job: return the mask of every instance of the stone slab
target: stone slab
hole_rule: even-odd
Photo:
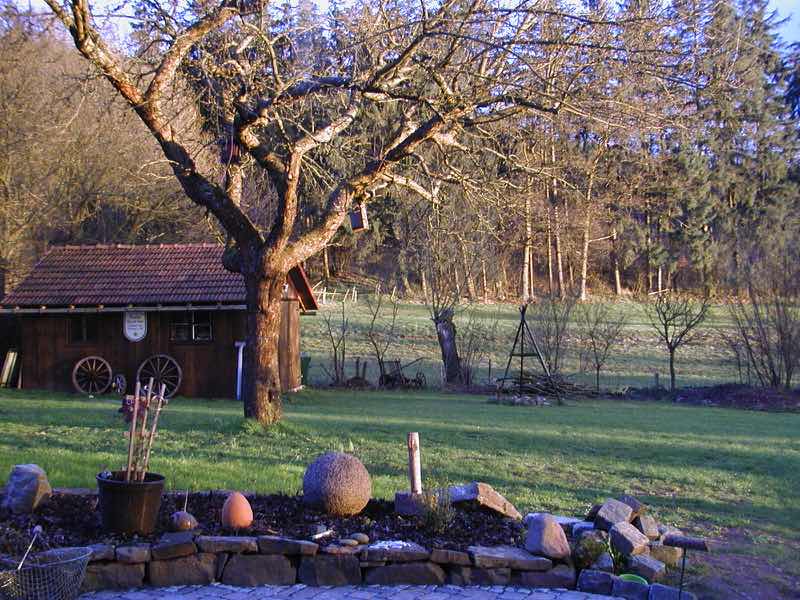
[[[580,574],[577,581],[577,588],[579,591],[597,594],[610,595],[612,591],[614,578],[612,574],[603,571],[590,569],[583,569]]]
[[[151,558],[151,544],[141,543],[139,544],[132,544],[117,546],[115,552],[116,561],[121,563],[132,564],[147,563]]]
[[[615,578],[612,589],[611,595],[629,600],[648,600],[650,586],[639,582],[625,581],[619,578]]]
[[[375,561],[406,562],[428,560],[430,553],[428,550],[417,544],[412,542],[398,541],[381,541],[356,550],[360,551],[360,559],[366,561]]]
[[[94,562],[87,566],[85,578],[81,590],[88,591],[114,589],[125,589],[139,587],[144,583],[145,567],[144,563],[128,564],[116,562]]]
[[[469,554],[464,552],[446,549],[435,549],[431,551],[430,560],[435,563],[444,564],[468,566],[472,564]]]
[[[331,586],[356,585],[361,583],[362,577],[359,560],[355,556],[341,555],[318,555],[313,557],[303,556],[300,561],[298,576],[300,583],[311,586]]]
[[[610,531],[610,538],[612,546],[618,551],[625,556],[630,556],[642,554],[648,551],[649,539],[631,524],[627,522],[621,522],[614,525]]]
[[[504,516],[518,520],[522,520],[522,516],[513,504],[506,499],[491,486],[485,483],[472,481],[470,484],[451,486],[449,490],[450,499],[453,504],[469,503],[498,513]]]
[[[254,587],[266,585],[291,585],[296,582],[297,570],[286,556],[273,554],[234,554],[230,558],[224,568],[223,575],[221,580],[223,584],[241,587]]]
[[[633,510],[629,505],[614,499],[608,499],[599,509],[594,520],[596,527],[609,532],[613,526],[619,523],[629,523],[633,514]]]
[[[212,553],[227,552],[234,554],[241,553],[253,553],[258,552],[258,544],[255,537],[223,536],[198,536],[195,541],[200,551]]]
[[[628,560],[628,569],[633,573],[645,578],[650,582],[656,582],[663,578],[666,573],[665,563],[646,555],[631,556]]]
[[[424,562],[411,562],[400,564],[393,564],[382,567],[378,567],[366,570],[365,583],[369,585],[394,585],[399,584],[422,585],[441,585],[445,583],[445,573],[441,566],[429,561]]]
[[[258,536],[257,541],[259,551],[263,554],[279,554],[292,555],[313,556],[317,554],[320,545],[313,542],[303,540],[299,540],[276,536]]]
[[[515,570],[534,571],[545,571],[552,568],[552,561],[547,558],[534,555],[520,548],[508,545],[494,547],[478,546],[469,546],[468,552],[475,566],[481,568],[499,568],[508,567]]]
[[[152,546],[151,551],[152,560],[166,560],[188,556],[197,553],[197,547],[193,540],[192,535],[188,536],[175,536],[171,537],[163,536],[161,540]]]
[[[567,565],[559,565],[548,571],[541,572],[533,571],[528,571],[516,572],[512,574],[512,584],[520,587],[537,588],[557,588],[574,589],[576,584],[576,576],[575,569]]]
[[[508,585],[511,581],[512,572],[510,568],[493,568],[489,569],[473,567],[459,566],[454,566],[447,569],[447,580],[448,584],[460,586],[483,586]]]
[[[115,546],[110,544],[94,544],[89,546],[92,552],[90,559],[90,563],[100,561],[110,561],[115,559]]]
[[[216,576],[217,554],[200,553],[168,560],[153,560],[148,565],[148,580],[151,586],[164,587],[184,585],[206,585],[214,581]]]

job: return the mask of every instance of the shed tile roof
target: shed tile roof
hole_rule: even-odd
[[[245,289],[242,276],[225,270],[221,261],[224,248],[215,244],[165,244],[161,245],[110,245],[53,247],[36,265],[28,277],[1,301],[4,307],[105,306],[199,304],[243,304],[245,300]],[[304,309],[314,311],[317,307],[308,280],[300,267],[294,267],[288,276],[297,291]]]

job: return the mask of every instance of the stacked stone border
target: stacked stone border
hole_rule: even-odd
[[[438,549],[429,551],[416,544],[404,542],[382,542],[356,547],[330,546],[322,547],[312,542],[275,536],[207,536],[183,532],[164,534],[156,543],[96,544],[91,547],[92,553],[84,584],[84,591],[133,588],[145,586],[162,587],[209,584],[213,582],[242,587],[303,584],[311,586],[378,585],[457,585],[461,586],[512,585],[518,587],[572,589],[639,600],[669,600],[679,598],[677,589],[658,584],[648,585],[627,583],[608,573],[585,568],[578,579],[575,569],[511,546],[486,547],[473,546],[466,552]],[[683,598],[688,599],[693,597],[684,592]]]

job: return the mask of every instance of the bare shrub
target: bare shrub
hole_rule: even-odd
[[[670,292],[665,292],[657,295],[655,301],[645,305],[645,311],[650,323],[667,349],[669,357],[670,381],[670,391],[676,390],[675,357],[678,349],[695,341],[699,333],[699,328],[706,319],[710,305],[709,299],[704,297],[700,300]]]
[[[392,344],[397,340],[397,318],[399,310],[399,300],[394,296],[383,293],[379,284],[372,298],[367,297],[366,305],[371,318],[367,331],[367,337],[372,347],[379,369],[379,382],[386,381],[385,358],[387,353]]]
[[[350,331],[350,325],[346,309],[346,305],[343,300],[340,304],[341,309],[338,313],[337,318],[334,318],[333,313],[322,313],[322,319],[326,327],[326,331],[330,345],[331,357],[331,365],[332,371],[322,367],[330,379],[333,385],[344,385],[346,381],[345,365],[347,346],[347,338]]]
[[[615,310],[609,303],[597,303],[583,304],[578,307],[576,320],[581,329],[580,335],[581,343],[581,364],[586,364],[591,366],[595,373],[596,390],[600,391],[600,374],[614,346],[620,343],[622,330],[626,323],[627,319],[622,310]]]
[[[476,372],[480,364],[492,352],[491,343],[495,340],[499,324],[497,315],[487,316],[481,315],[477,310],[469,310],[466,314],[466,319],[459,324],[460,338],[459,345],[460,351],[461,383],[467,387],[473,384]]]
[[[560,376],[566,355],[566,342],[572,323],[571,317],[576,304],[576,298],[570,294],[561,300],[555,295],[546,295],[540,297],[538,301],[530,305],[527,311],[528,319],[528,325],[537,342],[542,359],[552,377]]]

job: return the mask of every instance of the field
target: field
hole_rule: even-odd
[[[619,390],[628,387],[651,387],[654,382],[654,373],[659,373],[661,385],[668,385],[668,366],[666,350],[660,345],[640,302],[621,301],[613,308],[626,316],[626,324],[619,344],[612,352],[600,383],[604,388]],[[720,334],[732,326],[724,306],[714,306],[702,329],[703,337],[701,342],[678,350],[677,365],[678,385],[707,385],[738,380],[738,375]],[[400,359],[403,364],[422,359],[407,369],[407,377],[422,370],[430,386],[438,387],[441,382],[441,358],[434,327],[426,307],[422,304],[402,303],[397,322],[397,338],[386,357]],[[510,304],[476,305],[462,311],[456,317],[457,330],[464,328],[471,317],[490,328],[496,323],[494,333],[485,340],[487,355],[480,364],[479,379],[488,379],[490,359],[492,378],[503,375],[519,321],[518,308]],[[336,328],[341,324],[341,301],[323,305],[318,315],[301,317],[301,350],[311,356],[310,383],[319,385],[330,382],[324,367],[330,371],[331,346],[323,316],[328,315]],[[345,307],[349,328],[347,342],[348,376],[352,376],[355,356],[371,362],[366,378],[374,381],[377,377],[377,367],[366,335],[370,318],[365,295],[360,294],[358,303],[347,303]],[[574,381],[594,385],[593,375],[582,371],[579,362],[580,328],[575,323],[567,337],[568,347],[565,374]]]
[[[298,493],[306,463],[325,450],[348,450],[360,456],[373,476],[375,496],[387,498],[406,486],[405,432],[419,430],[422,442],[424,476],[429,485],[477,479],[490,482],[523,511],[541,510],[580,515],[595,501],[623,492],[634,493],[648,503],[659,518],[694,531],[736,542],[746,554],[770,559],[782,568],[781,577],[800,576],[798,528],[800,521],[800,415],[759,413],[661,404],[611,401],[572,401],[569,406],[537,409],[488,405],[482,397],[428,393],[329,392],[309,390],[291,397],[284,422],[267,431],[244,421],[237,402],[175,399],[164,414],[152,465],[176,489],[241,488],[265,492]],[[124,456],[123,423],[112,400],[18,391],[1,391],[0,396],[0,472],[6,473],[14,463],[36,462],[45,468],[55,486],[93,486],[95,474],[105,466],[118,467]],[[701,566],[696,565],[695,577],[703,575]],[[780,579],[779,590],[791,585]]]

